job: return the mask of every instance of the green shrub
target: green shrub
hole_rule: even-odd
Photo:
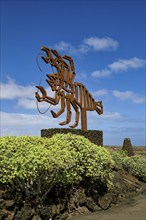
[[[123,165],[124,169],[131,173],[131,174],[135,176],[141,180],[145,182],[146,182],[146,159],[140,156],[134,156],[132,157],[127,157],[123,159]]]
[[[115,163],[115,167],[117,170],[120,169],[124,169],[130,173],[135,176],[139,179],[145,182],[146,182],[146,159],[144,157],[140,156],[133,156],[129,157],[126,151],[120,150],[119,151],[111,152],[112,158],[113,159]]]
[[[74,135],[70,133],[66,134],[57,134],[50,138],[50,141],[53,142],[53,146],[56,142],[56,141],[64,144],[63,148],[72,153],[72,155],[74,159],[74,165],[72,166],[71,173],[69,169],[65,171],[70,175],[76,176],[75,181],[80,181],[87,177],[99,179],[103,182],[107,183],[108,186],[110,186],[112,177],[111,173],[114,163],[109,152],[104,148],[100,146],[98,146],[92,143],[86,138],[82,136],[78,135]]]
[[[118,169],[123,169],[123,161],[126,156],[127,158],[127,151],[119,150],[117,151],[112,151],[111,154],[113,161],[114,159],[115,164],[115,168]]]
[[[110,187],[112,183],[112,177],[111,172],[113,165],[113,161],[108,151],[102,147],[99,147],[93,144],[87,139],[81,136],[70,134],[55,134],[52,138],[26,137],[6,137],[0,138],[0,183],[7,185],[9,185],[13,188],[21,189],[28,196],[36,195],[43,200],[53,187],[57,184],[62,184],[67,185],[77,183],[87,178],[100,180],[103,183]]]

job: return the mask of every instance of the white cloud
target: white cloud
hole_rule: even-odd
[[[18,85],[14,80],[9,78],[9,79],[7,83],[1,83],[1,96],[0,98],[4,100],[15,100],[16,106],[17,107],[21,107],[27,109],[36,109],[37,107],[36,103],[35,92],[38,90],[34,87],[36,86],[26,85],[27,86]],[[42,102],[38,104],[40,109],[46,109],[49,107],[49,103],[43,102]],[[51,89],[45,88],[50,97],[54,97],[54,92],[51,91]],[[51,108],[59,108],[58,104],[57,106],[51,106]]]
[[[108,91],[105,89],[101,89],[103,90],[100,90],[93,92],[92,93],[93,96],[103,96],[108,95]]]
[[[119,120],[124,119],[123,115],[118,112],[105,112],[102,117],[104,118],[102,119],[104,119],[114,120],[121,119]]]
[[[22,107],[26,109],[35,109],[36,107],[36,102],[35,98],[31,99],[27,98],[19,98],[17,101],[17,107]]]
[[[89,126],[87,127],[96,128],[97,130],[96,126],[97,128],[97,123],[101,124],[100,125],[101,128],[103,124],[104,125],[107,125],[107,120],[108,122],[108,124],[112,124],[121,122],[125,121],[125,119],[127,120],[121,113],[117,112],[109,112],[104,110],[103,114],[99,116],[98,117],[97,112],[93,111],[91,112],[87,112],[89,113],[88,118],[88,124]]]
[[[143,95],[138,94],[132,91],[125,91],[113,90],[109,90],[103,89],[101,90],[93,91],[92,94],[94,97],[107,96],[112,95],[118,99],[122,101],[126,101],[127,100],[131,101],[136,104],[144,104],[146,101],[146,97]]]
[[[44,102],[38,102],[35,97],[31,98],[26,98],[25,97],[17,99],[17,103],[16,105],[17,107],[21,107],[27,109],[37,109],[37,105],[38,107],[38,108],[44,111],[46,109],[47,109],[50,105],[52,110],[52,108],[54,109],[58,109],[60,105],[61,104],[56,105],[56,106],[48,104],[50,103]],[[54,95],[52,91],[49,91],[48,94],[52,97],[54,97]]]
[[[138,138],[137,146],[138,145],[145,145],[140,143],[144,143],[143,134],[144,129],[142,128],[140,134],[136,135],[136,130],[131,132],[129,127],[130,125],[125,124],[126,122],[131,123],[131,119],[128,119],[120,113],[118,112],[104,112],[104,114],[100,116],[99,117],[95,111],[89,113],[90,115],[88,118],[88,129],[103,130],[104,138],[104,144],[110,145],[110,144],[114,145],[121,144],[124,138],[128,136],[129,134],[133,144],[134,143],[135,143],[134,139],[135,141],[136,136],[141,138]],[[34,114],[34,115],[29,114],[11,113],[1,112],[1,136],[6,136],[17,135],[15,136],[30,135],[28,136],[36,135],[40,136],[40,130],[42,129],[55,128],[60,127],[58,124],[58,119],[55,119],[51,117],[44,115],[38,115]],[[132,130],[134,126],[133,123],[136,123],[135,127],[137,126],[137,122],[136,117],[132,122],[131,128]],[[124,130],[121,129],[122,125],[120,124],[124,122]],[[112,128],[114,125],[114,131]],[[62,120],[65,117],[63,116]],[[113,135],[113,131],[115,135]]]
[[[145,63],[145,60],[135,57],[134,57],[130,59],[125,60],[127,59],[119,59],[118,61],[111,63],[113,64],[108,65],[109,69],[113,72],[127,71],[129,69],[137,69],[143,67],[144,67]]]
[[[144,96],[140,96],[140,95],[131,91],[127,91],[123,92],[117,90],[113,90],[112,93],[115,97],[119,99],[124,101],[126,100],[130,100],[134,103],[138,104],[142,104],[145,103],[146,100]]]
[[[28,114],[14,113],[10,113],[2,112],[0,113],[1,115],[1,136],[21,135],[40,135],[40,130],[42,129],[53,128],[58,126],[57,119],[55,119],[46,115],[34,114]]]
[[[70,50],[72,51],[74,49],[72,45],[69,43],[62,41],[57,43],[54,45],[54,47],[56,50],[65,51],[69,51],[67,50],[71,51]]]
[[[84,44],[80,44],[78,47],[77,52],[82,54],[86,54],[90,49],[91,48],[87,45],[83,43]]]
[[[145,65],[146,61],[144,59],[136,58],[138,57],[134,57],[130,59],[125,60],[127,59],[120,59],[117,61],[113,62],[113,63],[108,65],[107,68],[105,68],[101,70],[96,70],[91,73],[92,76],[96,78],[107,77],[111,76],[112,74],[124,71],[127,71],[131,69],[135,70],[141,68],[143,68]]]
[[[100,38],[95,36],[96,37],[92,37],[86,38],[82,41],[82,43],[76,46],[73,45],[67,42],[63,41],[61,41],[55,44],[54,47],[57,51],[58,50],[69,53],[70,54],[85,54],[89,51],[107,51],[116,50],[119,44],[117,41],[111,38],[107,37]]]
[[[91,48],[97,51],[113,50],[116,50],[119,44],[117,41],[111,38],[107,37],[103,38],[95,37],[92,37],[84,39],[85,46],[86,45],[87,45]]]
[[[82,72],[78,72],[76,75],[76,79],[75,77],[76,81],[78,78],[78,80],[82,79],[86,79],[88,77],[87,73],[84,72],[84,71],[80,71]]]
[[[8,83],[1,83],[0,86],[1,92],[1,96],[0,98],[3,99],[14,100],[12,99],[20,98],[24,97],[31,98],[35,92],[36,88],[35,87],[30,85],[26,86],[23,86],[16,84],[14,80],[10,79],[9,78]]]
[[[108,77],[113,73],[108,69],[107,68],[100,71],[98,70],[92,72],[91,75],[96,78]]]
[[[51,124],[49,125],[53,126],[54,122],[55,119],[53,119],[45,115],[39,115],[35,114],[37,115],[27,114],[15,113],[11,113],[1,112],[1,124],[2,128],[4,126],[27,126],[25,125],[29,126],[42,125]]]
[[[1,112],[1,136],[20,135],[39,135],[41,129],[54,128],[61,127],[57,124],[65,119],[65,115],[61,116],[61,118],[55,119],[46,115],[34,114],[11,113]],[[116,122],[122,119],[123,119],[123,117],[120,113],[116,112],[105,112],[104,115],[98,117],[97,113],[95,112],[90,112],[90,115],[88,119],[88,124],[90,128],[88,129],[90,129],[94,128],[96,119],[97,119],[97,122],[100,121],[104,122],[104,120],[108,120],[113,122],[115,121]],[[73,123],[75,116],[73,111],[73,116],[72,120],[73,120],[71,124]],[[67,125],[62,127],[68,127],[68,125]],[[79,127],[77,128],[80,128],[80,124],[79,122]]]

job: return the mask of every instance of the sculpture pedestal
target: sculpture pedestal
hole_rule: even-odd
[[[41,137],[46,137],[50,138],[51,137],[55,134],[57,133],[61,133],[65,134],[70,133],[78,135],[81,135],[85,137],[86,138],[87,138],[93,143],[99,146],[103,146],[103,131],[99,130],[87,130],[75,129],[59,128],[51,128],[49,129],[42,129],[41,132]]]

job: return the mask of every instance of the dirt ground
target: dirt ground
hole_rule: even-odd
[[[74,217],[71,217],[70,220],[146,220],[146,193],[145,195],[141,195],[132,199],[133,200],[123,202],[123,203],[116,205],[112,207],[108,210],[104,211],[98,211],[96,212],[83,215],[79,215]]]

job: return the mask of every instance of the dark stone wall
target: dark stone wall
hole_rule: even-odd
[[[55,128],[51,128],[49,129],[42,129],[41,132],[41,137],[46,137],[50,138],[51,137],[55,134],[57,133],[61,133],[65,134],[70,133],[78,135],[81,135],[85,137],[86,138],[87,138],[93,143],[99,146],[103,146],[103,131],[97,130],[87,130],[87,131],[85,130],[77,129]]]

